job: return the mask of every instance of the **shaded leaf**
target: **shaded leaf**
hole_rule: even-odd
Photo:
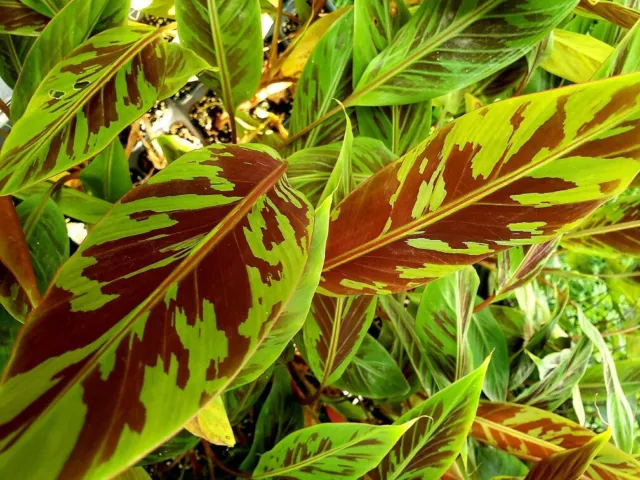
[[[9,313],[1,304],[0,306],[0,373],[3,371],[5,366],[9,360],[11,351],[16,339],[19,330],[22,324],[14,318]]]
[[[132,188],[132,184],[129,169],[129,163],[124,148],[117,137],[109,146],[95,157],[88,166],[83,169],[79,177],[83,182],[87,188],[93,195],[110,202],[116,202]]]
[[[529,406],[510,403],[499,403],[491,404],[481,402],[471,432],[473,438],[505,451],[519,458],[529,461],[537,462],[558,452],[581,447],[596,436],[593,432],[561,416]],[[640,476],[640,464],[632,457],[607,442],[603,447],[585,474],[592,479],[632,479]]]
[[[61,172],[99,153],[129,124],[139,117],[141,112],[151,107],[155,101],[170,95],[183,85],[190,76],[207,67],[203,61],[190,51],[174,43],[168,44],[162,42],[162,30],[139,26],[110,29],[89,39],[54,67],[39,86],[22,117],[14,126],[5,142],[0,161],[0,190],[4,193],[11,193]]]
[[[0,34],[6,34],[33,36],[37,36],[39,32],[43,30],[49,20],[49,18],[28,7],[21,0],[0,0]]]
[[[638,136],[627,133],[640,125],[636,118],[639,111],[640,73],[497,102],[467,114],[449,123],[422,144],[366,181],[334,208],[321,289],[335,294],[390,293],[416,287],[513,246],[541,243],[576,227],[580,221],[604,202],[623,191],[638,171]]]
[[[357,352],[338,380],[333,384],[339,388],[356,395],[360,395],[368,398],[377,399],[399,396],[409,392],[410,387],[403,375],[402,371],[393,358],[376,339],[370,335],[366,334]]]
[[[22,117],[26,110],[29,102],[36,92],[39,85],[53,68],[76,48],[88,39],[92,32],[97,33],[112,27],[124,25],[129,12],[130,0],[72,0],[52,19],[35,41],[24,61],[22,73],[16,84],[11,103],[11,117],[13,124]]]
[[[274,477],[297,479],[339,478],[355,480],[377,465],[396,442],[417,420],[414,420],[401,425],[377,426],[362,424],[336,423],[312,426],[293,433],[286,437],[273,449],[262,456],[257,467],[253,473],[252,478],[256,479]]]
[[[604,370],[604,365],[601,363],[589,367],[580,381],[579,386],[581,394],[585,402],[600,401],[606,401],[607,397],[607,393]],[[622,389],[625,395],[632,395],[640,390],[640,358],[634,358],[615,362],[615,369]]]
[[[34,38],[5,34],[0,34],[0,77],[9,88],[13,89],[23,68],[25,58],[34,41]]]
[[[112,475],[181,428],[196,412],[231,384],[253,381],[278,357],[295,332],[301,328],[306,310],[300,311],[302,300],[293,295],[309,254],[312,212],[302,196],[289,187],[282,175],[287,165],[263,149],[216,145],[189,153],[125,196],[92,231],[70,260],[59,270],[46,296],[31,315],[0,388],[0,450],[0,471],[10,464],[18,476],[31,477],[46,468],[47,475],[68,478]],[[42,441],[60,421],[65,425],[65,442]],[[17,461],[31,454],[33,445],[51,459],[46,463]],[[12,396],[28,384],[31,396]],[[227,302],[227,288],[234,288],[234,303]],[[149,394],[163,402],[149,402]],[[72,328],[82,322],[84,329]]]
[[[218,71],[201,75],[202,80],[222,96],[227,111],[233,112],[240,103],[251,98],[258,88],[262,67],[263,56],[262,51],[262,33],[260,17],[260,5],[258,0],[175,0],[176,15],[181,43],[190,48]]]
[[[507,453],[489,446],[483,445],[478,445],[474,450],[475,464],[476,470],[479,480],[488,480],[493,478],[499,474],[508,475],[517,477],[527,475],[528,469],[524,463],[515,457]]]
[[[307,354],[306,358],[313,372],[323,385],[330,385],[340,378],[361,345],[374,317],[376,306],[375,297],[370,296],[344,297],[337,298],[316,294],[312,302],[310,311],[303,328],[304,340]]]
[[[199,437],[193,435],[185,430],[181,430],[181,431],[152,452],[145,456],[137,465],[144,465],[158,463],[175,457],[195,447],[200,442]]]
[[[224,401],[231,426],[234,426],[239,423],[253,406],[269,383],[272,377],[273,369],[270,368],[262,374],[254,381],[243,385],[237,388],[230,390],[224,391]]]
[[[57,15],[70,0],[21,0],[25,5],[38,12],[49,17],[53,17]]]

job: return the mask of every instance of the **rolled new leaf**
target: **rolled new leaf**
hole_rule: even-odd
[[[640,136],[627,133],[637,126],[640,112],[640,73],[510,99],[478,109],[451,122],[406,155],[369,178],[334,208],[321,287],[324,292],[341,295],[384,293],[396,292],[416,287],[513,246],[541,243],[578,226],[581,221],[603,203],[620,193],[627,187],[640,168],[638,143]]]
[[[313,212],[303,196],[290,187],[283,176],[286,164],[265,149],[213,146],[187,154],[121,199],[93,229],[77,251],[58,272],[41,304],[31,315],[17,343],[0,390],[0,472],[11,470],[20,478],[105,478],[116,474],[175,433],[204,406],[233,382],[255,380],[278,356],[286,344],[301,327],[306,314],[302,299],[293,296],[309,255]],[[30,462],[36,444],[42,461]],[[305,293],[307,310],[314,288]]]
[[[138,26],[110,29],[89,39],[69,54],[49,72],[36,91],[24,114],[14,126],[5,142],[0,159],[0,193],[9,194],[57,174],[94,156],[109,145],[118,134],[158,100],[167,97],[183,86],[190,76],[209,66],[192,52],[174,43],[168,44],[162,41],[163,30]]]

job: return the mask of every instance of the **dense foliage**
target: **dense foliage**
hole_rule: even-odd
[[[640,479],[637,408],[640,389],[640,8],[638,0],[140,0],[0,0],[0,106],[4,123],[0,134],[0,477],[20,479],[354,479]]]

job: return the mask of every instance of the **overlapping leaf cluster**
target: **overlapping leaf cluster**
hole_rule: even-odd
[[[233,0],[87,0],[0,0],[0,105],[5,122],[0,157],[0,478],[171,478],[174,465],[192,478],[407,479],[563,478],[640,479],[637,412],[640,383],[640,81],[640,7],[632,0],[428,0],[283,1]],[[217,94],[232,143],[197,146],[156,137],[150,122],[141,134],[138,119],[164,99],[179,93],[188,82],[199,82]],[[276,135],[256,126],[254,106],[285,89],[294,93],[292,109]],[[135,139],[163,150],[166,161],[134,186],[128,170]],[[162,28],[133,21],[130,8],[163,18]],[[85,227],[87,237],[70,244],[72,225]]]

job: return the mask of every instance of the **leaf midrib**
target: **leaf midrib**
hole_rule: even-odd
[[[505,1],[506,0],[491,0],[480,7],[473,10],[468,15],[453,23],[438,34],[407,58],[406,61],[399,64],[363,87],[360,90],[356,89],[343,103],[347,106],[353,106],[353,102],[359,98],[382,85],[395,76],[421,59],[446,40],[466,27]],[[412,25],[406,25],[400,30],[403,30]],[[385,52],[382,52],[375,57],[377,58]],[[396,39],[399,37],[397,33]]]
[[[600,227],[593,228],[575,231],[564,235],[565,238],[577,238],[587,236],[598,235],[631,229],[640,227],[640,220],[635,220],[637,221],[626,222]]]
[[[222,37],[218,15],[216,0],[207,0],[208,12],[215,57],[219,68],[222,90],[225,106],[229,112],[233,119],[233,109],[234,109],[231,84],[230,74],[227,63],[227,58]]]
[[[610,129],[640,109],[637,105],[624,115],[614,114],[606,121],[600,124],[599,128],[594,128],[589,134],[582,137],[577,137],[565,146],[546,158],[537,162],[533,162],[502,177],[493,183],[489,182],[477,190],[461,196],[440,210],[436,210],[403,225],[394,230],[390,230],[389,234],[380,236],[362,244],[355,248],[326,261],[323,272],[327,271],[365,255],[377,249],[401,239],[405,236],[435,223],[469,206],[475,201],[483,198],[514,182],[528,173],[562,157],[601,133]]]

